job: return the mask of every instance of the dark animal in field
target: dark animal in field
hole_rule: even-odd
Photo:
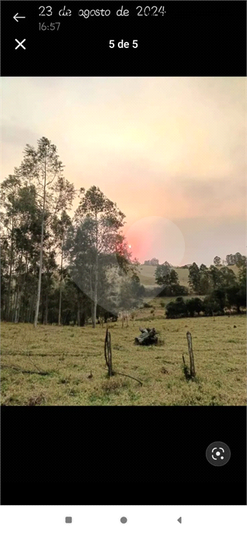
[[[158,343],[158,339],[157,334],[154,328],[150,329],[149,328],[143,329],[139,328],[141,333],[138,338],[137,336],[135,339],[135,344],[138,345],[151,345],[156,344]]]

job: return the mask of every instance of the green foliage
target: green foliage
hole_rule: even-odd
[[[243,257],[241,261],[239,263],[239,282],[241,286],[242,287],[246,289],[246,277],[247,265],[247,261],[246,257]]]
[[[226,261],[227,265],[236,265],[239,267],[246,259],[246,257],[238,252],[234,254],[230,254],[226,256]]]
[[[216,266],[220,266],[221,264],[221,258],[219,256],[215,256],[214,259],[214,265]]]
[[[178,297],[176,300],[171,302],[167,304],[166,309],[166,314],[167,318],[176,318],[185,317],[189,314],[188,313],[185,301],[182,297]]]
[[[199,298],[194,298],[184,301],[183,298],[179,298],[167,304],[166,309],[166,318],[192,317],[202,314],[206,316],[219,315],[223,315],[226,307],[236,307],[238,313],[240,313],[240,307],[246,307],[246,287],[239,285],[241,284],[236,284],[231,287],[227,287],[224,285],[213,290],[202,300]]]
[[[199,298],[191,298],[190,300],[186,300],[186,308],[189,316],[194,317],[195,313],[198,315],[199,313],[203,311],[203,301]]]
[[[170,280],[170,276],[171,270],[170,266],[166,264],[161,264],[163,265],[158,265],[155,271],[155,280],[158,285],[165,285],[169,284]]]
[[[209,269],[203,264],[199,267],[194,262],[189,269],[189,284],[191,289],[195,294],[202,295],[206,295],[220,287],[225,287],[233,285],[236,281],[236,276],[233,271],[233,270],[227,267],[221,267],[221,268],[211,265]]]
[[[189,282],[189,285],[192,291],[196,294],[200,294],[200,274],[198,265],[194,262],[189,268],[189,274],[188,278]]]
[[[177,272],[168,265],[164,264],[156,267],[155,276],[156,283],[163,287],[159,293],[159,297],[171,296],[175,296],[188,295],[188,289],[185,287],[180,285],[178,276]]]

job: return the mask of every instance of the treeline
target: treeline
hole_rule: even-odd
[[[238,252],[234,254],[228,254],[225,259],[221,259],[219,256],[215,256],[214,259],[214,265],[218,266],[225,265],[235,265],[239,267],[241,266],[241,264],[245,257]]]
[[[83,187],[76,191],[73,184],[63,177],[63,164],[59,159],[56,147],[44,136],[38,142],[37,149],[26,144],[22,163],[1,183],[1,319],[13,322],[50,323],[66,324],[74,322],[82,326],[90,317],[94,328],[98,316],[116,313],[119,308],[137,306],[144,291],[137,274],[137,262],[132,262],[122,231],[125,217],[116,204],[109,200],[95,185],[86,191]],[[70,214],[73,201],[77,198],[78,206],[71,218]]]
[[[213,260],[213,265],[216,266],[220,267],[225,266],[231,266],[236,265],[237,267],[241,267],[243,260],[244,262],[245,256],[238,252],[234,254],[230,254],[226,255],[225,259],[221,259],[219,256],[215,256]],[[186,264],[184,265],[179,267],[183,269],[189,269],[191,265],[192,264]],[[164,265],[172,267],[171,264],[170,265],[167,261],[162,264],[163,265]],[[153,264],[154,265],[159,263],[159,261],[158,261]],[[145,265],[148,262],[144,262]],[[155,260],[157,259],[152,259]]]
[[[231,269],[224,267],[220,270],[213,266],[207,267],[203,265],[199,268],[195,263],[190,267],[189,274],[189,282],[191,290],[199,295],[205,295],[204,299],[197,297],[193,297],[189,299],[185,300],[181,297],[177,297],[175,301],[169,303],[166,307],[166,318],[191,317],[202,314],[208,316],[225,314],[223,313],[235,308],[236,313],[240,313],[242,308],[246,308],[246,259],[244,256],[239,266],[238,279]]]
[[[37,143],[37,148],[26,145],[22,162],[1,184],[1,319],[12,322],[49,323],[66,324],[73,323],[83,325],[90,320],[94,328],[100,316],[116,315],[119,310],[137,307],[148,294],[148,290],[141,285],[138,275],[138,262],[132,258],[123,233],[125,216],[114,202],[107,198],[99,188],[93,186],[86,191],[82,186],[78,191],[64,176],[64,167],[58,156],[56,146],[43,136]],[[238,257],[240,277],[238,281],[231,269],[192,264],[189,269],[189,280],[190,290],[180,284],[177,273],[167,262],[156,269],[156,281],[161,287],[160,295],[169,296],[186,296],[190,292],[199,295],[207,295],[209,299],[220,300],[211,292],[223,290],[225,302],[234,302],[234,306],[243,306],[245,269],[246,261],[245,257]],[[73,204],[77,200],[77,207],[71,216]]]

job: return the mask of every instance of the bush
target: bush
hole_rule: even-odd
[[[189,316],[194,317],[194,316],[196,312],[199,316],[199,313],[203,311],[203,301],[199,298],[192,298],[186,301],[186,305],[187,311]]]
[[[189,289],[187,287],[179,285],[179,288],[177,290],[179,293],[176,295],[184,296],[189,295]]]
[[[159,296],[162,297],[172,297],[189,295],[189,289],[186,287],[179,284],[172,284],[174,285],[169,285],[163,286],[163,287],[159,293]]]
[[[206,296],[203,303],[203,311],[206,316],[213,316],[211,315],[216,314],[218,315],[223,314],[224,310],[221,307],[218,301],[211,295],[210,296]]]
[[[167,318],[177,318],[184,317],[188,316],[187,308],[185,303],[182,297],[178,297],[175,301],[170,302],[166,307],[166,314]]]
[[[184,302],[183,297],[180,296],[174,301],[169,302],[166,307],[166,318],[194,317],[195,314],[200,315],[202,312],[205,316],[220,315],[224,315],[224,309],[228,306],[236,306],[237,312],[240,313],[240,307],[246,306],[246,288],[236,283],[235,285],[227,288],[225,287],[220,287],[214,290],[202,300],[198,297],[193,297],[185,301]]]
[[[166,317],[169,319],[173,319],[177,317],[177,313],[176,306],[174,302],[171,302],[166,305]]]

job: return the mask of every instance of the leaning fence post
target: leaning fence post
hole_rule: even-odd
[[[189,353],[190,363],[190,375],[191,377],[195,377],[195,371],[194,358],[192,346],[192,337],[190,332],[188,330],[187,335],[188,349]]]
[[[112,375],[112,353],[111,340],[111,336],[110,332],[107,327],[106,331],[105,342],[104,350],[106,363],[108,368],[108,374],[110,378]]]

